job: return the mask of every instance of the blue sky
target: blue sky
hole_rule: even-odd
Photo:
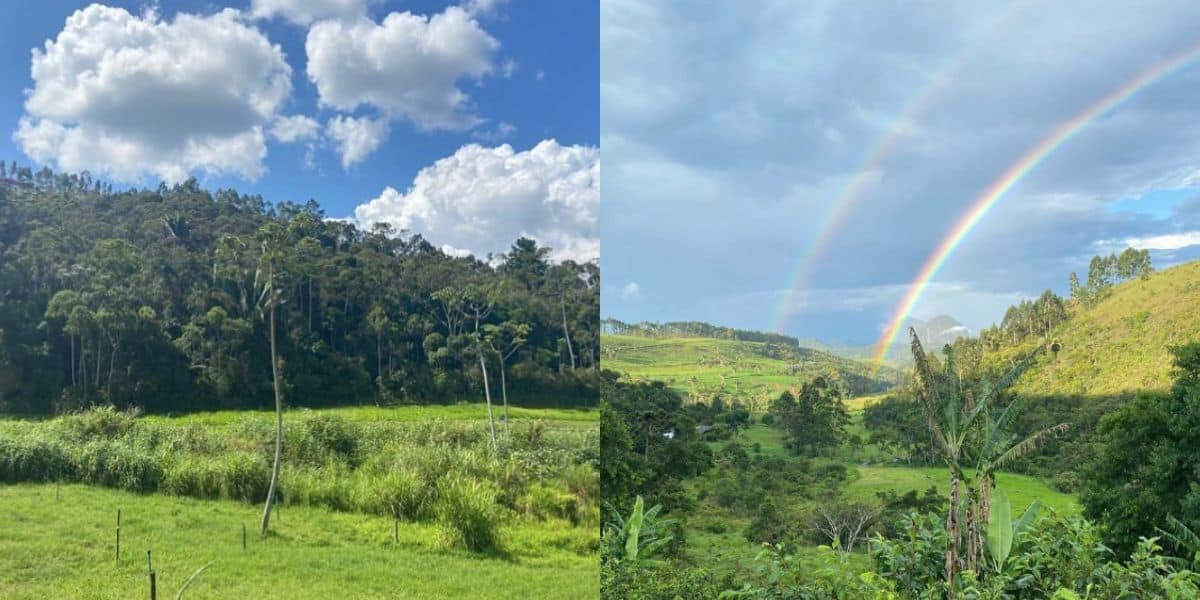
[[[563,251],[558,256],[585,259],[598,254],[599,82],[598,6],[592,3],[465,0],[460,6],[443,2],[346,0],[254,0],[250,2],[109,2],[124,13],[68,2],[31,3],[0,23],[0,131],[0,159],[77,170],[84,167],[123,187],[195,175],[206,188],[231,187],[275,201],[316,199],[330,216],[390,221],[423,234],[436,244],[480,254],[502,250],[521,232]],[[358,151],[339,144],[337,129],[331,120],[365,126]],[[272,132],[281,117],[304,117],[305,126],[287,142]],[[49,40],[56,40],[55,49],[43,52],[42,76],[33,78],[31,51]],[[314,78],[310,45],[327,57]],[[89,54],[87,44],[107,46],[110,54]],[[126,64],[112,58],[128,51],[136,58]],[[425,168],[431,168],[422,183],[413,180]],[[434,169],[435,162],[449,158],[453,163]],[[467,151],[468,144],[479,144],[484,150]],[[127,35],[130,23],[142,33]],[[173,63],[160,69],[155,60]]]
[[[1043,2],[796,2],[763,0],[750,12],[738,3],[608,0],[601,4],[601,139],[607,164],[601,236],[606,247],[602,313],[623,320],[703,320],[736,327],[771,329],[782,304],[795,314],[779,329],[800,338],[873,343],[927,258],[985,188],[1055,128],[1150,67],[1200,42],[1200,13],[1191,1]],[[964,239],[935,277],[912,313],[920,319],[948,313],[976,331],[1000,319],[1007,305],[1050,288],[1065,294],[1070,271],[1085,272],[1091,256],[1133,246],[1149,249],[1158,268],[1200,256],[1200,62],[1192,59],[1087,126],[1030,171]],[[893,153],[863,175],[869,183],[798,291],[790,284],[820,229],[820,218],[845,190],[876,146],[899,130]]]

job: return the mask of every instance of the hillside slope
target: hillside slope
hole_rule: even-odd
[[[1038,395],[1117,395],[1142,390],[1167,390],[1171,383],[1171,358],[1168,347],[1200,339],[1200,260],[1154,273],[1146,280],[1133,280],[1116,286],[1106,298],[1092,307],[1074,309],[1072,317],[1053,337],[1062,346],[1056,356],[1050,352],[1019,381],[1015,389],[1021,392]]]
[[[870,363],[837,356],[827,352],[805,348],[787,349],[788,353],[780,354],[780,345],[704,338],[653,338],[617,335],[602,335],[602,368],[619,372],[636,379],[662,380],[674,389],[691,397],[706,397],[717,391],[751,402],[766,402],[780,393],[820,374],[837,373],[856,396],[880,392],[892,386],[899,374],[886,366],[873,376]]]

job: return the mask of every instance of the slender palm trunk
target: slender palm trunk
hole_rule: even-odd
[[[501,384],[502,384],[502,391],[503,413],[505,433],[506,437],[510,436],[508,406],[507,400],[506,385],[504,362],[505,362],[504,357],[498,353],[497,353],[499,360]]]
[[[571,340],[568,327],[568,323],[565,310],[565,292],[560,298],[560,303],[562,318],[562,323],[564,332],[564,336],[569,354],[572,372],[576,367],[576,359]]]
[[[70,342],[71,364],[70,368],[72,388],[77,387],[76,365],[75,354],[75,335],[69,335]]]
[[[382,346],[382,329],[377,334],[377,369],[378,385],[381,396],[384,387],[383,378]]]
[[[282,452],[283,420],[283,408],[278,371],[275,334],[275,313],[273,305],[270,311],[270,343],[273,383],[276,409],[276,431],[274,459],[268,493],[265,503],[260,529],[260,536],[265,536],[268,530],[272,506],[278,484],[281,464]]]
[[[110,362],[106,388],[111,402],[112,394],[112,382],[114,373],[116,356],[118,347],[118,343],[114,340],[111,346]]]
[[[489,385],[484,352],[481,346],[478,350],[485,392],[485,398],[487,406],[490,433],[493,450],[497,449],[497,441]]]

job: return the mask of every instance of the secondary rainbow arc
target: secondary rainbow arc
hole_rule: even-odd
[[[788,278],[789,284],[784,295],[777,304],[771,327],[772,331],[783,332],[795,311],[795,304],[800,291],[805,288],[815,266],[824,254],[835,234],[839,231],[853,208],[857,206],[871,188],[883,165],[889,161],[901,141],[916,128],[918,122],[935,106],[950,82],[969,62],[974,50],[983,47],[990,47],[995,40],[1015,25],[1036,2],[1022,2],[991,27],[984,41],[952,56],[929,78],[928,82],[901,113],[884,136],[867,154],[843,189],[818,220],[817,233],[802,253],[802,260],[793,275]]]
[[[873,359],[876,365],[881,364],[887,351],[895,342],[896,337],[932,279],[967,235],[1005,194],[1046,158],[1094,120],[1107,113],[1138,92],[1200,57],[1200,43],[1174,54],[1154,64],[1061,124],[1028,150],[975,198],[967,209],[929,256],[893,313],[883,334],[876,343]]]

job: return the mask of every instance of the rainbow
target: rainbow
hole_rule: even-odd
[[[1175,71],[1200,56],[1200,43],[1160,61],[1090,105],[1070,119],[1060,125],[1012,164],[977,197],[926,261],[894,312],[882,336],[877,342],[873,357],[876,365],[880,365],[888,349],[894,342],[900,330],[927,286],[954,250],[995,204],[1042,161],[1091,122],[1114,108],[1141,90]]]
[[[882,166],[890,159],[898,145],[915,127],[916,123],[934,106],[949,82],[967,63],[972,53],[962,52],[936,70],[920,93],[910,102],[885,135],[872,149],[854,171],[854,175],[817,221],[820,225],[813,240],[802,252],[802,259],[793,276],[789,278],[790,284],[777,306],[771,330],[782,333],[794,314],[796,298],[807,283],[813,269],[853,208],[859,203],[877,178]],[[993,40],[1018,22],[1033,2],[1024,2],[995,23],[982,42],[971,48],[990,47]]]

